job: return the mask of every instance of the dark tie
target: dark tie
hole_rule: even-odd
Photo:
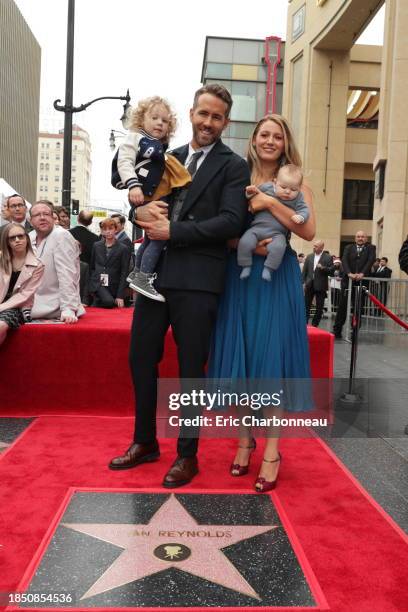
[[[188,189],[187,187],[181,189],[174,203],[171,218],[172,221],[177,221],[180,215]],[[190,174],[193,181],[195,175],[197,171],[197,166],[199,158],[205,153],[202,151],[198,151],[193,154],[189,163],[186,169]]]
[[[200,158],[204,153],[203,151],[198,151],[193,154],[189,163],[187,167],[187,169],[193,179],[197,171],[197,167],[198,161]]]

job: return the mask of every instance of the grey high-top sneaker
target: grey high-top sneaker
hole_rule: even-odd
[[[132,283],[134,280],[136,274],[140,272],[139,268],[138,268],[135,266],[129,274],[126,279],[126,280],[128,283]]]
[[[141,272],[136,272],[133,276],[132,280],[129,285],[133,289],[137,292],[151,299],[162,302],[166,302],[164,296],[157,292],[153,285],[155,279],[156,279],[157,274],[148,274]]]

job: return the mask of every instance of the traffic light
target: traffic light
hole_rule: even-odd
[[[77,199],[72,199],[72,201],[71,214],[74,215],[78,216],[79,214],[79,200]]]

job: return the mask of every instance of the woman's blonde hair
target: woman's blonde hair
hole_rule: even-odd
[[[176,130],[177,124],[176,116],[167,100],[158,96],[151,96],[153,97],[146,98],[139,101],[136,107],[130,110],[129,121],[129,130],[135,131],[143,129],[144,121],[146,113],[150,111],[154,106],[159,105],[164,106],[169,115],[169,127],[165,142],[169,142],[170,139],[174,134]]]
[[[9,235],[10,231],[13,227],[18,228],[24,232],[26,239],[26,254],[29,250],[33,254],[33,250],[29,236],[25,229],[18,223],[10,222],[4,228],[1,234],[0,241],[0,271],[6,274],[11,274],[12,268],[12,252],[9,241]]]
[[[255,183],[257,178],[261,173],[259,159],[255,149],[254,142],[256,136],[264,123],[270,120],[282,128],[284,140],[284,152],[279,160],[275,176],[270,178],[275,178],[280,167],[286,164],[293,164],[299,167],[303,166],[300,154],[295,143],[294,136],[286,118],[278,114],[270,114],[265,116],[257,123],[249,140],[247,156],[247,160],[251,175],[252,182]]]

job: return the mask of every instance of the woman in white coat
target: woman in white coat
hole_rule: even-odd
[[[34,295],[40,284],[44,271],[44,266],[38,258],[34,255],[29,236],[23,227],[19,224],[13,222],[4,227],[0,241],[0,345],[4,341],[9,329],[16,329],[30,318],[30,312],[34,299]]]

